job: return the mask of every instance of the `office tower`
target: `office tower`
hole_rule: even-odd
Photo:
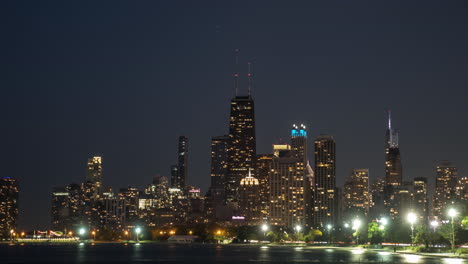
[[[260,194],[261,189],[260,185],[259,180],[251,175],[251,170],[249,170],[249,174],[241,180],[240,184],[239,199],[239,210],[241,215],[245,217],[246,223],[251,225],[260,224],[262,219],[262,214],[261,210],[262,202]]]
[[[371,184],[370,189],[370,194],[371,200],[369,216],[370,216],[370,219],[379,219],[384,216],[388,216],[388,212],[385,205],[385,197],[384,193],[385,187],[385,179],[383,178],[378,178]]]
[[[273,154],[258,154],[256,160],[257,175],[256,177],[259,182],[259,187],[260,187],[258,195],[260,199],[262,219],[269,219],[270,190],[270,186],[269,182],[271,170],[272,168]]]
[[[433,212],[434,216],[442,217],[447,213],[443,210],[447,210],[447,205],[455,201],[456,195],[456,187],[458,180],[458,170],[455,165],[448,161],[444,160],[437,166],[436,171],[437,171],[435,187],[435,194],[433,198]]]
[[[17,227],[18,213],[19,185],[17,180],[13,178],[8,177],[0,178],[0,238],[10,238],[10,230],[16,230]]]
[[[398,186],[402,184],[402,168],[401,161],[398,138],[398,132],[392,127],[391,118],[391,113],[392,112],[388,111],[388,125],[385,138],[385,171],[386,175],[385,177],[386,185]]]
[[[461,177],[457,185],[457,192],[458,200],[463,203],[464,201],[464,203],[468,202],[468,177]]]
[[[181,188],[179,187],[178,186],[178,179],[180,178],[179,173],[179,169],[178,165],[171,165],[170,169],[171,175],[171,187],[174,188]]]
[[[228,148],[229,136],[225,135],[223,136],[212,137],[211,144],[211,188],[218,189],[224,189],[224,183],[227,172],[227,154]]]
[[[179,136],[178,143],[178,161],[177,165],[171,165],[171,188],[177,188],[183,190],[187,183],[188,167],[188,138],[184,136]]]
[[[228,172],[225,179],[226,200],[229,202],[238,202],[239,194],[239,188],[241,179],[248,175],[248,169],[255,169],[256,148],[255,127],[254,102],[250,94],[247,96],[236,96],[231,101],[229,131],[228,164]]]
[[[344,185],[344,203],[345,215],[349,218],[364,216],[368,216],[370,204],[369,183],[369,169],[352,169],[349,178],[348,176]]]
[[[409,212],[414,212],[414,203],[413,182],[403,182],[399,185],[386,185],[391,187],[391,195],[388,201],[388,207],[391,218],[394,219],[398,218],[404,221]]]
[[[294,124],[291,131],[291,147],[292,155],[299,158],[306,160],[307,160],[307,135],[306,126],[302,124],[298,125]]]
[[[90,158],[88,158],[86,176],[86,182],[92,183],[94,187],[93,191],[93,195],[96,196],[100,193],[102,186],[103,167],[102,164],[102,157],[98,156],[94,156]]]
[[[188,151],[189,153],[188,144],[188,138],[184,136],[180,136],[179,138],[178,147],[178,179],[176,180],[176,184],[177,188],[182,188],[182,189],[187,185],[188,169]]]
[[[229,139],[229,136],[225,135],[221,136],[212,137],[211,142],[211,170],[210,177],[211,183],[208,191],[205,197],[205,203],[206,215],[209,220],[217,220],[217,208],[219,208],[223,205],[225,197],[225,185],[224,185],[227,172],[227,155]]]
[[[75,233],[80,226],[84,226],[88,227],[88,223],[87,218],[84,212],[83,199],[83,193],[82,186],[78,184],[71,184],[66,187],[54,187],[52,194],[52,229],[65,232],[71,232]]]
[[[423,177],[416,177],[413,182],[414,206],[414,210],[418,213],[421,220],[427,221],[428,219],[429,214],[427,190],[428,190],[427,185],[427,178]]]
[[[121,188],[118,194],[120,200],[122,200],[121,206],[122,206],[121,210],[123,215],[122,220],[124,228],[131,228],[135,227],[138,223],[139,215],[138,216],[139,200],[139,190],[136,188],[129,187],[127,188]]]
[[[278,225],[292,227],[299,225],[303,227],[307,226],[307,205],[311,195],[307,191],[310,186],[308,179],[305,175],[305,164],[303,159],[293,156],[292,152],[282,147],[283,145],[279,149],[274,146],[274,151],[275,155],[272,159],[271,169],[269,181],[270,189],[270,197],[269,216],[271,225]]]
[[[336,186],[336,169],[335,146],[335,142],[332,136],[328,135],[320,135],[314,142],[315,149],[314,152],[315,155],[314,160],[315,183],[314,200],[314,226],[324,226],[328,224],[334,224],[335,220],[335,202],[336,196],[335,192]]]

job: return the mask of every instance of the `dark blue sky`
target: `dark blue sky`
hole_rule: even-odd
[[[183,134],[190,138],[190,160],[189,183],[207,189],[209,183],[210,137],[227,133],[229,104],[232,93],[233,50],[239,47],[243,64],[252,59],[256,62],[254,97],[256,105],[257,147],[259,153],[270,153],[271,144],[287,137],[292,122],[306,122],[311,139],[321,133],[334,134],[337,144],[337,178],[340,186],[351,168],[370,168],[372,178],[383,176],[385,119],[385,109],[392,108],[395,127],[400,128],[400,143],[405,180],[425,175],[433,186],[436,164],[444,158],[455,162],[464,176],[468,171],[468,102],[468,8],[465,1],[306,1],[302,2],[244,1],[72,1],[5,1],[0,4],[1,130],[1,176],[19,177],[21,186],[20,228],[47,228],[50,220],[50,199],[52,187],[83,181],[87,156],[97,153],[104,155],[104,183],[115,188],[130,186],[142,187],[150,182],[154,174],[169,175],[169,166],[176,162],[177,136]],[[245,77],[240,86],[246,87]]]

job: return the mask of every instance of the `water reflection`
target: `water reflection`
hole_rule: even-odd
[[[408,254],[404,254],[402,255],[407,263],[422,263],[420,262],[421,260],[421,256],[419,255]]]

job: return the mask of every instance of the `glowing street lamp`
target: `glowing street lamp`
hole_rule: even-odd
[[[388,223],[388,222],[387,218],[384,218],[384,217],[379,220],[381,221],[379,221],[381,225],[380,224],[379,229],[383,231],[385,228],[385,227]]]
[[[78,233],[81,238],[82,239],[83,239],[85,234],[86,234],[86,229],[83,227],[79,229],[78,232]]]
[[[354,219],[352,223],[352,229],[356,231],[356,244],[359,244],[359,227],[360,227],[362,223],[360,219]]]
[[[331,243],[331,234],[332,226],[333,225],[329,224],[328,223],[327,228],[329,236],[329,243]]]
[[[261,227],[261,229],[263,232],[263,236],[265,237],[267,230],[268,232],[269,226],[267,224],[263,224]]]
[[[452,226],[452,252],[455,253],[454,248],[455,250],[455,236],[454,223],[454,219],[457,215],[458,213],[454,208],[450,208],[452,209],[449,209],[448,214],[451,218]]]
[[[415,243],[414,242],[414,223],[416,222],[417,218],[416,214],[412,212],[411,212],[407,215],[407,219],[408,221],[411,225],[411,239],[412,243],[411,244]]]
[[[435,220],[434,220],[430,222],[430,224],[433,228],[434,233],[435,232],[437,227],[438,227],[439,223]]]
[[[300,233],[299,232],[303,229],[302,228],[300,225],[296,225],[295,228],[296,232]]]
[[[137,244],[139,241],[139,235],[141,232],[141,228],[140,227],[136,227],[135,229]]]
[[[94,230],[92,231],[93,239],[94,241],[96,237],[96,231]]]

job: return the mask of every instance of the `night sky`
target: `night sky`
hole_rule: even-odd
[[[20,179],[20,229],[47,228],[50,222],[50,200],[52,188],[84,180],[86,159],[91,155],[102,154],[104,165],[104,184],[115,188],[132,186],[143,188],[157,174],[168,176],[170,165],[176,163],[178,135],[187,135],[190,141],[189,184],[200,186],[205,193],[209,185],[210,139],[228,132],[229,105],[233,90],[234,50],[240,48],[241,86],[246,91],[247,60],[255,61],[254,97],[256,106],[257,153],[270,153],[272,144],[288,138],[291,124],[301,121],[308,125],[310,142],[320,133],[334,134],[337,145],[337,182],[340,187],[351,168],[369,168],[372,178],[384,176],[384,137],[386,126],[386,109],[392,109],[394,125],[399,130],[404,179],[425,176],[434,185],[435,167],[440,160],[452,160],[465,177],[468,173],[468,91],[468,9],[466,1],[285,1],[281,2],[265,1],[56,1],[2,1],[0,5],[1,139],[1,177],[10,176]],[[309,144],[310,154],[314,145]]]

